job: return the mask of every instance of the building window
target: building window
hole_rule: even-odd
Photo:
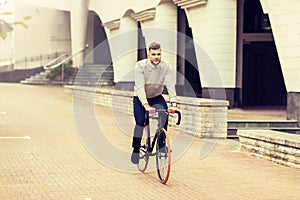
[[[259,0],[245,0],[244,5],[244,33],[254,33],[271,32],[271,27],[268,14],[264,14]]]

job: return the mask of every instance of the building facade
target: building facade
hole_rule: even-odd
[[[132,71],[136,61],[146,57],[146,46],[155,40],[163,44],[163,58],[169,61],[177,75],[177,87],[179,95],[214,98],[222,98],[225,91],[226,97],[230,102],[230,107],[265,106],[286,106],[288,111],[288,118],[300,118],[299,110],[300,90],[299,78],[300,74],[300,25],[300,15],[297,9],[300,5],[300,1],[296,0],[281,1],[277,0],[143,0],[120,1],[116,0],[54,0],[42,0],[38,1],[30,0],[15,0],[16,3],[41,9],[46,16],[51,12],[60,13],[62,18],[60,26],[49,26],[46,32],[40,33],[44,39],[43,35],[52,32],[45,38],[53,37],[55,31],[60,31],[63,36],[56,36],[70,39],[69,44],[64,45],[67,52],[68,47],[73,54],[80,52],[88,43],[89,47],[86,52],[74,57],[74,66],[79,67],[85,62],[90,63],[112,63],[114,71],[114,82],[121,88],[131,88],[133,83]],[[46,19],[41,18],[35,23],[45,24],[60,17],[56,15]],[[40,50],[36,45],[32,50],[36,55]],[[35,39],[27,37],[30,42]]]
[[[6,0],[0,0],[0,18],[6,21],[14,28],[8,33],[6,39],[0,38],[0,71],[15,69],[29,69],[44,65],[58,55],[64,53],[70,53],[71,47],[70,15],[69,11],[58,10],[47,7],[43,7],[36,5],[28,4],[27,2]]]

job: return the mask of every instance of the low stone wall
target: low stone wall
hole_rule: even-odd
[[[254,155],[260,157],[288,166],[300,168],[300,135],[286,133],[277,131],[267,130],[238,130],[237,134],[238,134],[240,140],[241,150],[244,151],[249,152]]]
[[[16,70],[4,72],[0,72],[0,82],[11,82],[16,83],[27,78],[43,71],[44,71],[43,67],[37,67],[39,68],[26,69],[20,70]]]
[[[181,112],[182,116],[181,126],[175,126],[176,118],[170,118],[170,126],[172,127],[181,129],[184,132],[198,137],[223,138],[227,138],[227,108],[230,102],[226,101],[199,98],[183,97],[179,96],[178,99],[179,107],[178,107]],[[74,98],[105,106],[113,107],[113,109],[122,112],[132,114],[133,110],[132,105],[133,92],[127,91],[116,90],[113,88],[97,88],[74,86],[65,86],[66,93],[72,94]],[[168,95],[164,97],[168,100]]]
[[[299,128],[300,126],[300,92],[288,92],[287,99],[287,119],[292,120],[297,120]]]

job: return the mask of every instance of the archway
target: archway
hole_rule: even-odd
[[[92,53],[95,55],[90,55],[88,56],[89,60],[84,61],[87,63],[96,64],[106,64],[111,63],[111,57],[109,45],[107,41],[107,36],[105,30],[99,17],[95,12],[91,11],[89,11],[88,19],[87,38],[87,42],[90,46],[87,52],[88,53]],[[101,43],[106,46],[106,51],[100,53],[92,50],[97,47]]]
[[[183,57],[177,56],[177,71],[183,75],[182,78],[178,77],[177,84],[177,90],[179,95],[186,96],[194,96],[201,97],[202,93],[202,89],[200,80],[196,55],[193,39],[192,29],[189,25],[185,12],[185,11],[178,7],[178,26],[177,28],[179,33],[187,36],[185,38],[181,37],[178,37],[178,50],[178,55],[185,55],[184,59]]]

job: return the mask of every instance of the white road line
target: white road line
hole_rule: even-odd
[[[16,137],[12,136],[0,136],[0,141],[2,139],[3,140],[8,139],[19,140],[22,139],[20,140],[24,139],[27,140],[31,140],[31,137],[29,136],[14,136]]]

